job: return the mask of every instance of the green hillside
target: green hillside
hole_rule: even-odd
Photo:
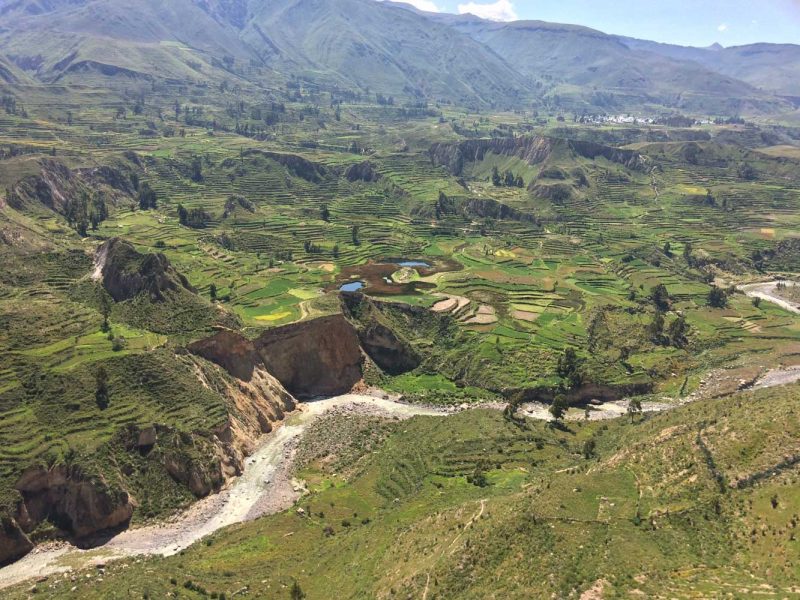
[[[591,589],[601,597],[623,597],[633,594],[660,597],[715,597],[731,593],[740,597],[792,597],[796,583],[798,550],[795,532],[800,499],[797,494],[797,388],[753,393],[700,403],[636,422],[572,423],[561,431],[537,422],[511,423],[492,411],[470,411],[449,418],[421,417],[393,428],[387,440],[347,481],[315,464],[302,472],[315,486],[300,504],[305,513],[291,511],[219,532],[180,556],[109,566],[101,580],[79,578],[78,593],[88,598],[121,598],[132,593],[158,598],[174,592],[185,598],[229,597],[240,589],[258,597],[288,598],[295,581],[309,598],[327,598],[333,585],[339,597],[535,598],[579,596]],[[69,597],[73,581],[37,584],[38,597]],[[468,481],[478,470],[485,476],[482,488]]]
[[[114,0],[17,0],[0,6],[0,537],[0,594],[6,597],[164,598],[618,598],[795,597],[798,593],[798,376],[800,372],[800,130],[789,90],[791,47],[772,89],[763,83],[775,67],[767,55],[732,58],[743,78],[682,51],[650,48],[582,27],[533,22],[496,23],[367,0],[144,0],[129,6]]]

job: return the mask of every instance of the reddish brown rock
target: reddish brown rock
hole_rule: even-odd
[[[363,358],[357,333],[351,324],[341,315],[334,315],[268,330],[252,342],[232,331],[221,331],[212,337],[189,345],[190,351],[219,365],[232,375],[244,381],[250,381],[257,366],[263,366],[269,374],[273,375],[288,392],[299,398],[335,395],[347,392],[361,379]]]
[[[362,377],[362,355],[358,336],[352,325],[341,315],[335,315],[268,330],[255,341],[256,350],[268,372],[275,376],[288,391],[298,398],[338,395],[349,391]]]

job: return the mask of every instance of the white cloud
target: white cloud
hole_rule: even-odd
[[[431,0],[387,0],[390,2],[404,3],[412,6],[419,10],[429,12],[439,13],[442,10]]]
[[[493,3],[483,4],[472,1],[465,4],[458,4],[458,10],[459,14],[471,14],[484,19],[495,21],[513,21],[519,19],[513,4],[510,0],[498,0]]]
[[[726,23],[722,23],[717,28],[719,32],[724,32],[728,30],[729,29],[729,25]]]

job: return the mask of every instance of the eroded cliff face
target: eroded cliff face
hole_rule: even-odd
[[[362,356],[358,337],[352,325],[341,315],[335,315],[268,330],[255,341],[255,348],[264,366],[289,392],[301,399],[342,394],[350,390],[362,377]]]
[[[346,393],[361,379],[363,358],[355,330],[342,315],[334,315],[268,330],[252,342],[233,331],[221,331],[210,338],[190,344],[188,348],[191,352],[219,365],[232,375],[246,382],[252,382],[254,373],[260,368],[275,379],[290,394],[301,399]]]
[[[98,249],[95,261],[96,266],[95,277],[101,280],[106,290],[116,302],[133,299],[140,294],[146,294],[154,301],[163,301],[165,292],[183,289],[194,293],[194,290],[185,277],[174,268],[163,254],[141,254],[129,243],[119,238],[111,238]]]
[[[14,486],[22,498],[15,519],[24,531],[30,532],[40,523],[48,521],[78,539],[106,530],[114,529],[127,525],[133,513],[134,505],[127,491],[116,485],[112,485],[100,474],[88,474],[79,465],[58,465],[48,468],[40,466],[28,468]]]
[[[480,162],[490,153],[506,156],[516,156],[530,165],[542,164],[555,153],[573,153],[584,158],[593,159],[601,157],[633,169],[639,169],[644,166],[643,159],[639,153],[629,150],[624,150],[588,141],[564,139],[536,136],[522,136],[513,138],[497,138],[468,140],[458,143],[438,143],[433,145],[429,152],[432,162],[436,166],[444,166],[455,176],[461,176],[467,163]]]
[[[271,432],[276,424],[284,419],[285,415],[296,408],[298,402],[281,384],[275,377],[268,373],[262,365],[257,364],[258,359],[251,347],[253,362],[230,360],[226,363],[234,371],[241,367],[245,368],[246,377],[239,377],[229,371],[233,376],[229,378],[220,377],[218,371],[225,368],[197,358],[197,376],[208,387],[213,387],[226,398],[229,409],[229,418],[223,426],[213,432],[219,442],[219,455],[224,475],[228,478],[240,474],[244,463],[244,458],[253,452],[261,435]],[[236,345],[244,343],[249,344],[248,340],[234,334],[222,336],[216,340],[214,348],[224,358],[226,345],[220,340],[230,340]]]
[[[33,544],[17,522],[15,518],[8,516],[0,518],[0,565],[4,565],[19,559],[24,556],[34,548]]]
[[[389,374],[398,375],[412,370],[421,364],[422,359],[409,342],[381,309],[386,306],[394,306],[390,303],[379,303],[362,294],[342,294],[342,305],[345,313],[356,328],[360,342],[365,352],[380,369]]]
[[[373,183],[381,180],[381,175],[376,170],[370,161],[364,161],[364,162],[352,165],[347,168],[344,173],[344,176],[348,181],[353,182],[359,181],[367,183]]]
[[[126,163],[121,162],[115,166],[105,166],[73,170],[56,159],[44,158],[38,161],[39,174],[27,176],[16,182],[10,187],[7,202],[13,208],[20,210],[42,206],[65,216],[69,209],[69,205],[83,195],[91,198],[97,192],[102,192],[104,198],[115,204],[123,199],[131,199],[135,193],[131,178],[132,170]]]

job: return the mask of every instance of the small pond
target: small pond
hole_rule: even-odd
[[[395,263],[402,267],[406,267],[413,268],[419,267],[430,268],[431,266],[428,262],[410,260],[406,261],[402,261],[397,263]]]
[[[339,290],[343,292],[356,292],[364,288],[364,282],[360,281],[353,281],[355,282],[350,282],[342,285]]]

